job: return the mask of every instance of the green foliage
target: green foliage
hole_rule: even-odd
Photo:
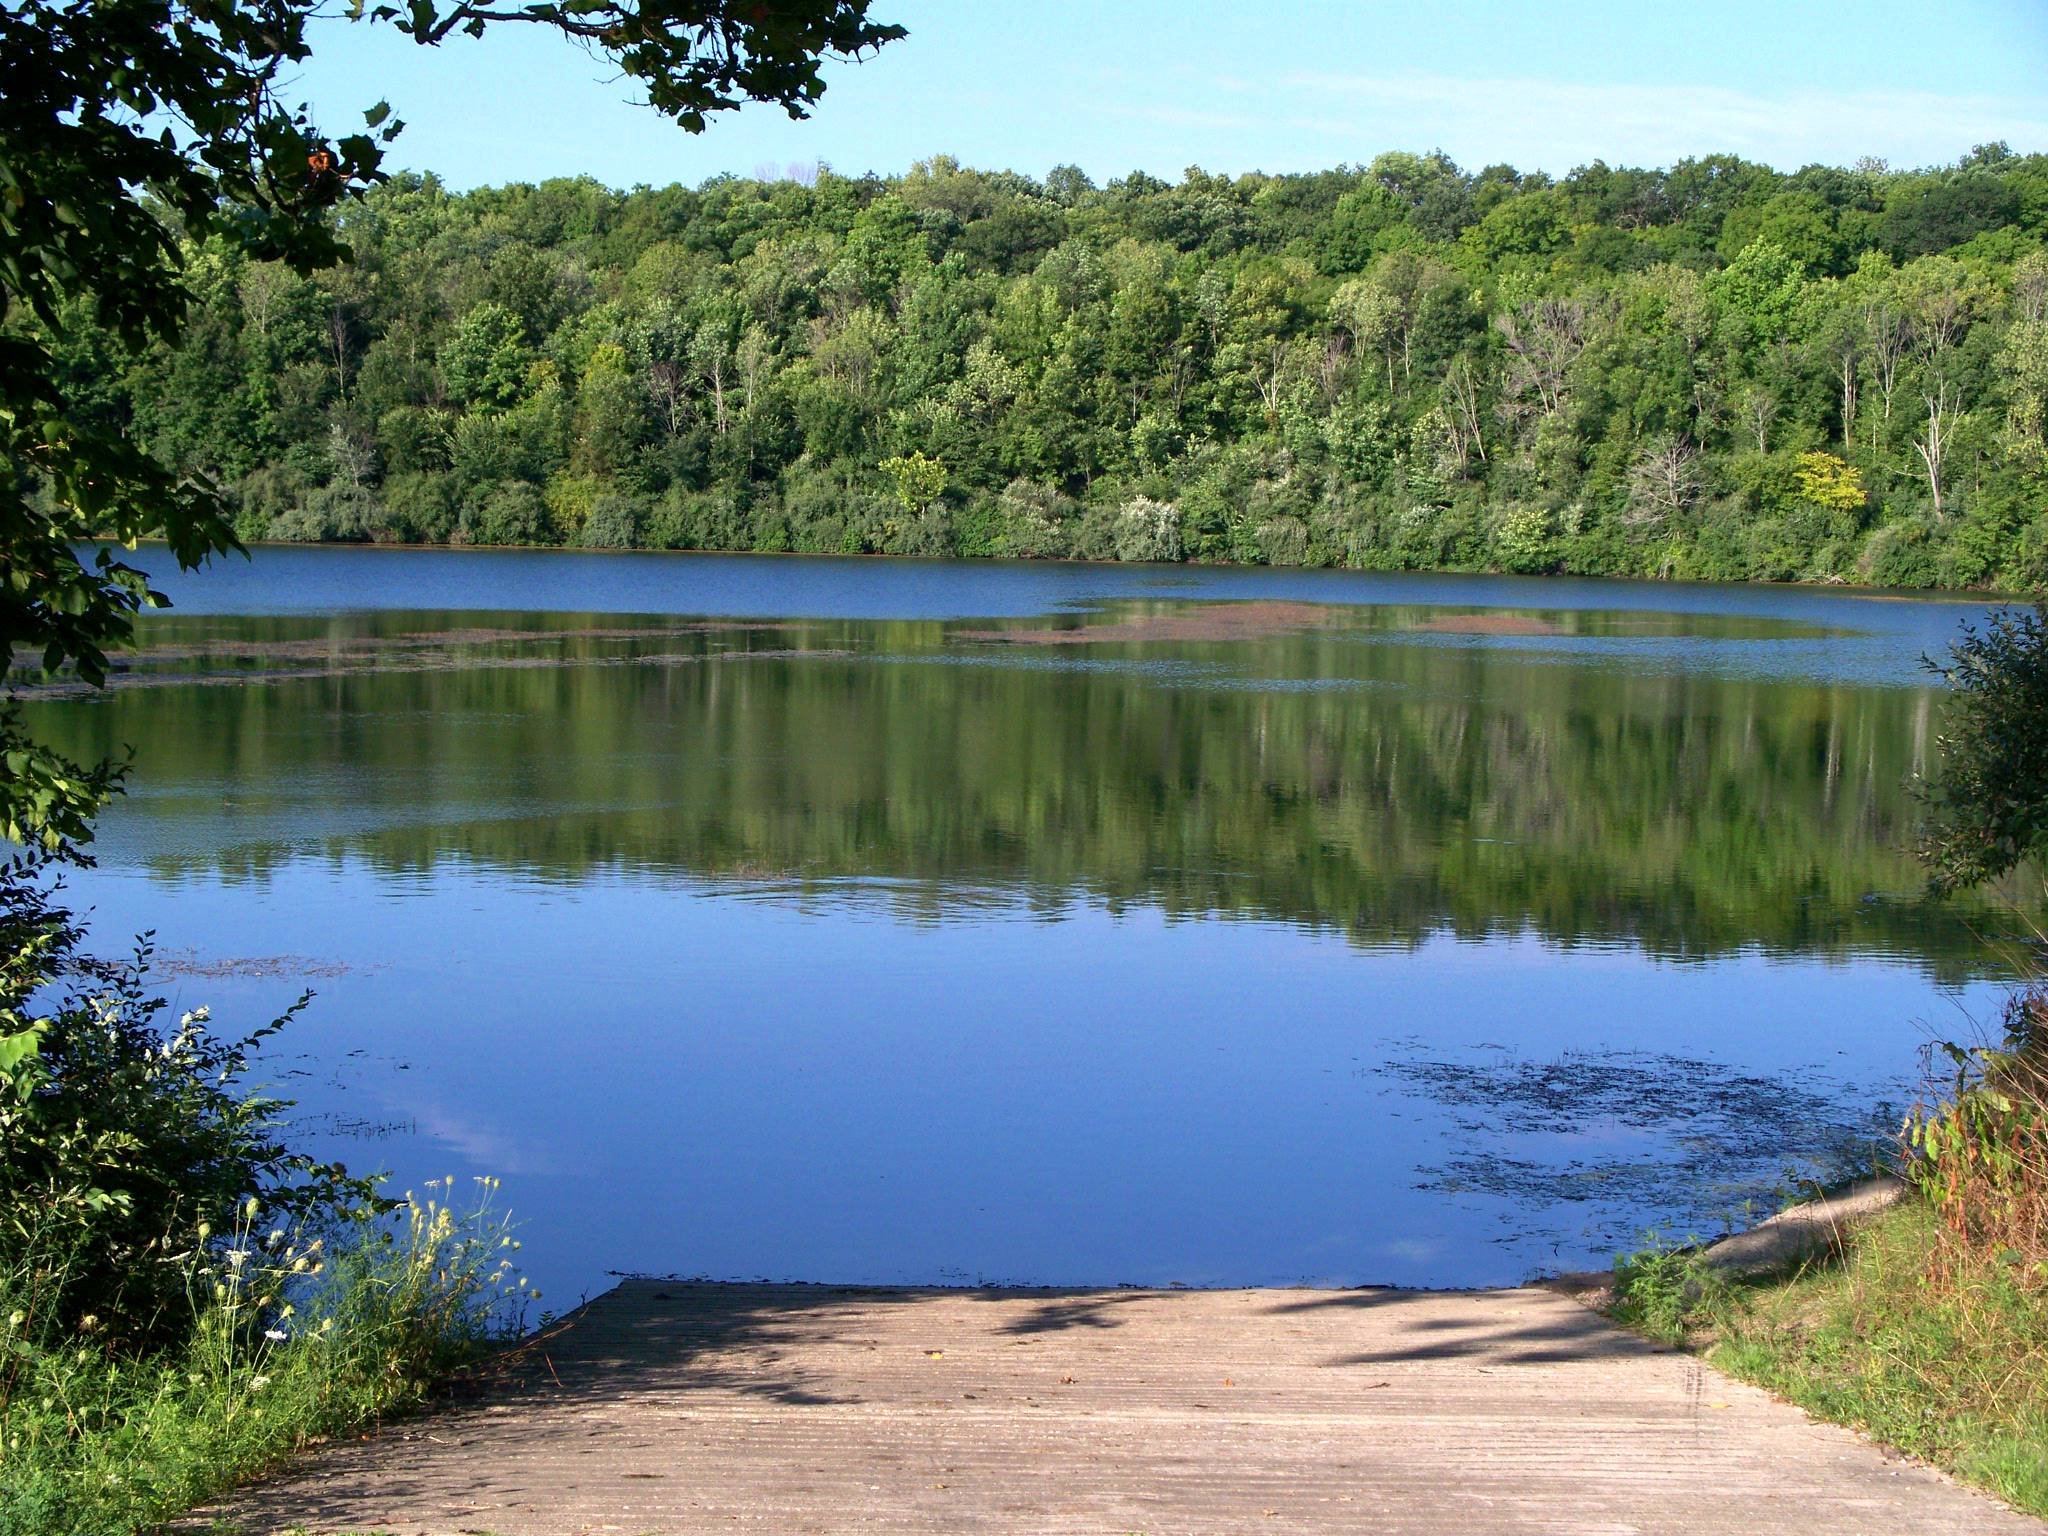
[[[1180,509],[1138,495],[1122,506],[1115,516],[1113,539],[1114,556],[1120,561],[1177,561],[1183,557]]]
[[[944,493],[948,477],[944,465],[918,450],[909,455],[885,459],[879,466],[890,481],[897,501],[906,512],[919,513],[926,509]]]
[[[202,1008],[169,1023],[148,986],[146,943],[129,965],[90,959],[71,915],[57,904],[48,860],[19,859],[0,869],[0,1536],[93,1536],[146,1529],[311,1440],[409,1403],[490,1335],[508,1303],[531,1296],[514,1276],[511,1241],[487,1202],[459,1215],[442,1196],[381,1200],[372,1183],[293,1151],[281,1137],[283,1102],[249,1090],[256,1049],[290,1021],[299,1008],[240,1039],[214,1035]]]
[[[1794,474],[1801,499],[1826,511],[1846,512],[1860,510],[1868,501],[1858,470],[1834,455],[1815,451],[1800,454]]]
[[[0,683],[17,664],[68,665],[97,683],[140,608],[162,602],[138,570],[82,541],[163,538],[184,567],[241,547],[221,476],[299,457],[309,428],[331,445],[358,442],[350,386],[392,407],[422,378],[398,348],[358,349],[351,283],[332,283],[308,305],[305,279],[350,257],[339,210],[381,179],[382,151],[401,126],[381,102],[364,113],[365,130],[330,141],[279,93],[308,55],[314,0],[222,0],[197,9],[164,0],[105,6],[23,0],[0,14],[0,379]],[[696,131],[711,113],[750,100],[774,101],[800,117],[821,94],[820,54],[853,54],[901,36],[901,29],[868,21],[868,0],[799,0],[774,6],[600,0],[496,10],[464,0],[359,4],[351,12],[429,44],[494,24],[535,23],[612,54],[661,112]],[[104,786],[41,753],[8,716],[0,719],[0,819],[13,839],[84,839]],[[458,400],[491,408],[511,404],[535,313],[495,295],[470,311],[445,356]],[[326,454],[345,487],[239,520],[292,538],[359,537],[369,531],[366,454]],[[134,368],[142,395],[126,420],[100,398],[105,377]],[[253,327],[220,330],[221,304],[252,314]],[[221,368],[247,370],[238,385],[217,393]],[[504,252],[500,272],[518,277],[516,253]],[[617,446],[597,429],[599,457]]]
[[[1998,1048],[1943,1047],[1957,1071],[1947,1099],[1908,1122],[1909,1172],[1941,1224],[1942,1234],[1934,1255],[1949,1266],[1966,1265],[1975,1254],[1998,1253],[2011,1261],[2014,1281],[2048,1293],[2048,990],[2037,986],[2020,989],[2008,1001],[2003,1042]]]
[[[453,1191],[432,1180],[423,1199],[408,1194],[383,1216],[362,1207],[323,1225],[266,1225],[262,1212],[245,1207],[218,1233],[197,1227],[178,1251],[158,1258],[177,1292],[164,1330],[174,1341],[144,1353],[109,1340],[96,1316],[65,1328],[39,1310],[38,1250],[0,1258],[0,1536],[138,1536],[312,1444],[368,1426],[420,1402],[437,1384],[478,1358],[534,1295],[517,1275],[517,1244],[491,1202],[497,1182],[484,1179],[473,1202],[457,1209]]]
[[[1841,1258],[1806,1267],[1792,1276],[1731,1291],[1706,1315],[1695,1314],[1690,1334],[1716,1366],[1790,1400],[1820,1417],[1855,1426],[1886,1443],[1934,1462],[2036,1514],[2048,1514],[2048,1292],[1996,1248],[1978,1248],[1958,1262],[1930,1266],[1929,1256],[1943,1249],[1943,1227],[1925,1201],[1910,1198],[1849,1233]]]
[[[2048,852],[2048,612],[2003,610],[1983,629],[1967,628],[1945,663],[1931,664],[1953,690],[1946,702],[1938,768],[1924,791],[1926,818],[1920,849],[1937,889],[1950,890],[1995,880]]]
[[[603,549],[629,549],[641,545],[644,516],[640,504],[631,497],[614,493],[600,496],[593,501],[581,527],[579,541],[583,547]]]
[[[1510,572],[1537,573],[1555,569],[1561,553],[1553,516],[1544,508],[1518,503],[1502,509],[1495,528],[1493,542],[1499,565]]]
[[[1639,1250],[1616,1259],[1610,1311],[1616,1320],[1668,1343],[1681,1344],[1710,1322],[1730,1295],[1727,1282],[1703,1261],[1695,1245],[1676,1246],[1654,1241]]]
[[[464,543],[523,546],[555,543],[553,514],[540,490],[525,481],[502,481],[489,488],[463,509],[458,530]]]
[[[1128,178],[1105,187],[972,170],[940,156],[895,179],[738,180],[615,194],[585,179],[451,194],[429,178],[372,187],[335,225],[362,259],[359,277],[307,279],[214,241],[184,253],[209,274],[190,338],[129,370],[87,324],[73,337],[81,392],[164,455],[236,483],[243,531],[288,536],[1105,558],[1565,571],[1603,575],[2022,587],[2048,568],[2047,255],[2027,223],[1972,228],[1965,244],[1886,243],[1886,210],[1948,180],[2048,186],[2048,158],[2017,156],[1906,176],[1817,169],[1791,177],[1723,157],[1652,171],[1592,165],[1559,182],[1392,154],[1366,167],[1303,176]],[[1123,516],[1136,497],[1179,512],[1175,530]],[[1927,399],[1944,402],[1935,443]]]

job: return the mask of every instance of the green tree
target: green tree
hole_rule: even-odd
[[[1817,451],[1800,454],[1794,475],[1801,499],[1827,511],[1853,511],[1861,509],[1868,499],[1859,474],[1855,468],[1832,454]]]
[[[504,408],[516,402],[524,376],[533,359],[519,318],[503,305],[487,299],[474,307],[461,319],[440,350],[441,376],[450,394],[460,403],[481,408]]]
[[[909,455],[893,457],[882,461],[880,468],[889,477],[896,500],[905,512],[915,515],[925,512],[945,491],[948,477],[944,464],[917,451]]]

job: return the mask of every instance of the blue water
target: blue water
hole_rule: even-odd
[[[1900,841],[1907,773],[1925,764],[1937,702],[1922,664],[1984,605],[1832,591],[1288,571],[793,558],[264,548],[195,576],[160,573],[175,610],[145,621],[145,641],[248,646],[243,673],[284,666],[256,640],[332,640],[335,658],[229,688],[210,661],[171,685],[35,703],[32,718],[80,750],[137,747],[136,792],[107,818],[99,867],[74,882],[105,948],[153,926],[174,1001],[252,1026],[308,985],[320,996],[270,1061],[313,1145],[398,1179],[501,1174],[550,1306],[626,1272],[878,1282],[1483,1284],[1604,1262],[1646,1229],[1709,1231],[1770,1200],[1785,1170],[1823,1171],[1868,1150],[1919,1082],[1921,1047],[1996,1011],[2002,951],[1923,899]],[[1097,622],[1246,597],[1342,607],[1334,628],[1218,642],[1051,647],[958,641],[941,621]],[[773,621],[788,633],[712,627],[704,655],[585,637],[538,655],[476,639],[411,672],[397,649],[355,666],[349,644],[489,624],[584,635],[620,617]],[[1447,634],[1409,624],[1411,609],[1565,616],[1557,634]]]

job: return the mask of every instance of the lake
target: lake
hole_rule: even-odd
[[[1940,701],[1922,665],[1985,605],[1842,591],[1212,568],[266,547],[188,577],[143,550],[176,610],[149,617],[111,692],[34,698],[31,726],[79,757],[135,747],[135,778],[71,889],[103,953],[154,927],[164,991],[231,1028],[255,1025],[308,986],[318,999],[267,1060],[313,1145],[398,1179],[500,1174],[549,1306],[565,1306],[618,1272],[895,1283],[1471,1285],[1603,1264],[1648,1228],[1686,1237],[1773,1204],[1784,1177],[1865,1160],[1921,1082],[1922,1047],[1996,1013],[2012,920],[1995,907],[1931,903],[1910,855],[1910,777],[1931,765]]]

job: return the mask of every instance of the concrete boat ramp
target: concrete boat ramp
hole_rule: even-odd
[[[1894,1536],[2048,1532],[2047,1526],[1615,1327],[1560,1291],[919,1291],[632,1281],[599,1298],[522,1352],[499,1386],[365,1440],[326,1448],[218,1512],[246,1532],[494,1533],[498,1536],[668,1536],[672,1533],[1087,1533],[1092,1536],[1234,1533],[1776,1533]]]

